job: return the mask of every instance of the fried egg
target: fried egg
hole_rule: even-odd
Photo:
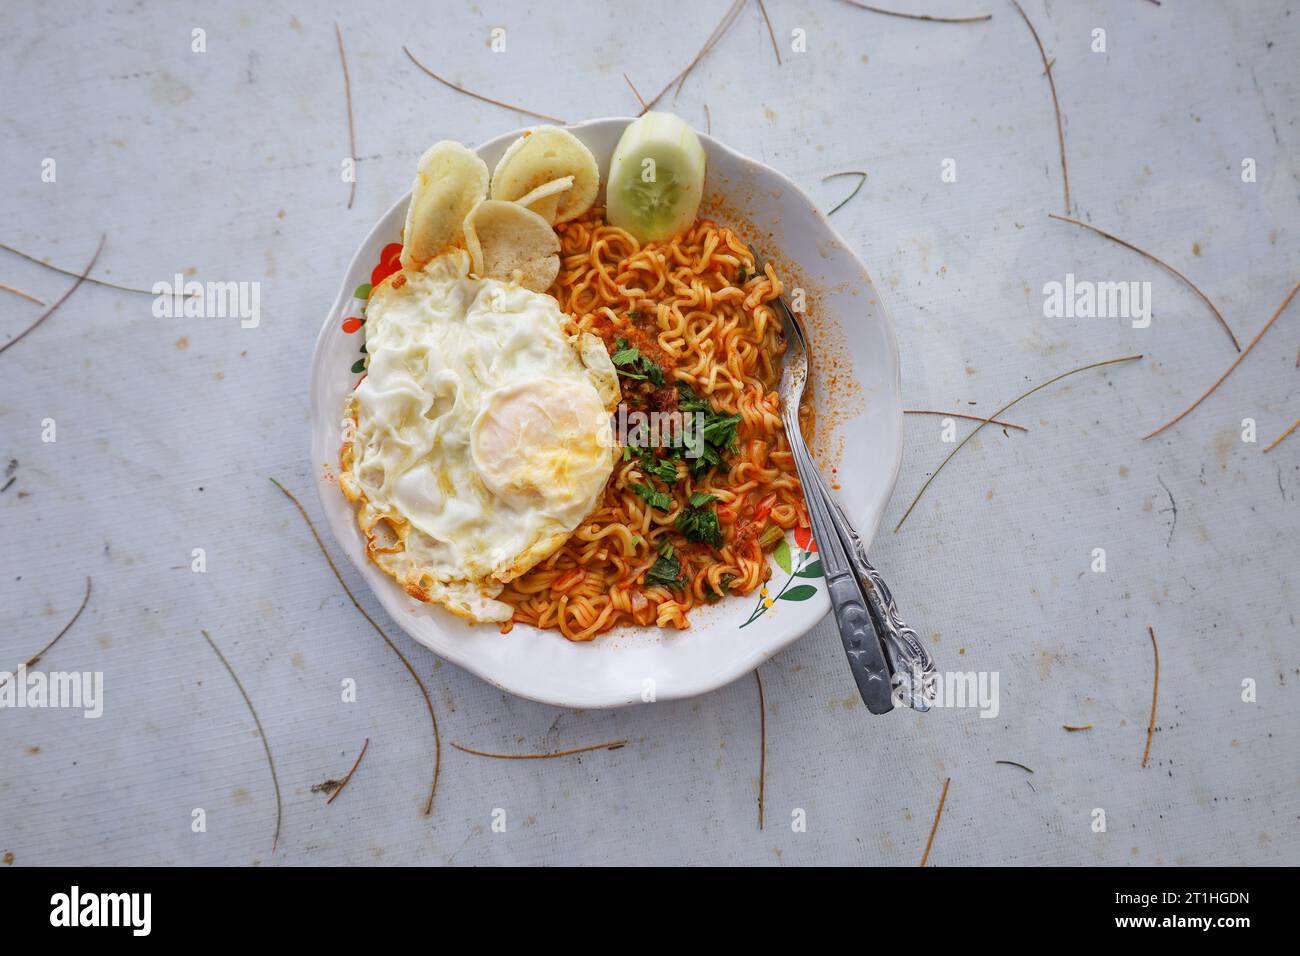
[[[418,272],[401,271],[374,290],[366,311],[367,374],[348,402],[340,484],[349,499],[359,504],[358,517],[371,557],[412,595],[475,621],[508,621],[511,607],[495,599],[504,585],[558,549],[595,507],[612,472],[616,448],[609,414],[620,398],[616,373],[603,343],[589,333],[570,338],[556,299],[510,283],[470,275],[470,255],[454,249]]]

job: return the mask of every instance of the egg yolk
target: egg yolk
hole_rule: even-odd
[[[470,448],[478,473],[490,492],[518,507],[570,505],[591,499],[599,492],[608,476],[612,438],[610,420],[595,388],[587,382],[563,383],[535,380],[506,387],[491,394],[474,422]]]

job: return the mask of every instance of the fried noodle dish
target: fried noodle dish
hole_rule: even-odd
[[[626,411],[684,413],[704,424],[693,439],[659,442],[660,447],[625,446],[596,508],[561,548],[506,586],[499,599],[514,607],[513,621],[559,631],[571,641],[585,641],[620,625],[686,628],[690,610],[726,596],[750,594],[771,576],[766,554],[791,529],[809,527],[806,508],[781,419],[776,389],[784,347],[780,319],[770,304],[783,290],[770,264],[758,271],[753,254],[732,231],[704,218],[671,240],[640,243],[628,232],[606,223],[603,210],[595,207],[584,216],[555,226],[561,242],[559,273],[550,291],[570,320],[569,334],[591,333],[601,338],[615,363]]]

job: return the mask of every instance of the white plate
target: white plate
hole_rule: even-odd
[[[493,625],[470,625],[440,608],[416,602],[367,558],[353,512],[336,483],[343,405],[361,375],[350,370],[361,357],[364,330],[344,331],[345,319],[360,315],[354,291],[368,281],[384,247],[399,240],[409,194],[390,208],[360,245],[319,336],[313,357],[311,388],[312,460],[322,506],[334,535],[393,619],[418,643],[512,694],[557,706],[592,708],[695,696],[727,684],[802,636],[830,609],[823,579],[791,572],[815,570],[816,553],[800,548],[793,535],[774,559],[766,607],[757,593],[693,610],[688,630],[621,629],[579,645],[556,633],[518,624],[505,636]],[[875,533],[895,484],[901,460],[902,410],[898,352],[892,322],[866,268],[802,191],[780,173],[700,133],[708,158],[705,198],[701,213],[735,229],[782,276],[788,302],[802,288],[808,303],[817,414],[815,452],[826,476],[842,487],[834,493],[867,545]],[[629,118],[608,118],[568,127],[594,152],[605,178],[610,156]],[[484,143],[477,151],[491,169],[521,129]]]

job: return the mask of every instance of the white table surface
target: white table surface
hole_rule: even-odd
[[[1052,101],[1031,34],[1007,0],[893,0],[892,6],[927,13],[994,13],[989,22],[950,26],[873,15],[832,0],[768,0],[785,62],[778,68],[755,1],[667,105],[736,148],[780,168],[829,209],[853,184],[824,174],[865,168],[870,180],[834,220],[870,266],[898,322],[906,406],[988,413],[1035,383],[1087,362],[1142,351],[1144,361],[1063,381],[1008,412],[1029,434],[986,429],[945,470],[897,535],[891,526],[947,451],[938,419],[909,416],[903,473],[872,555],[944,669],[998,672],[1002,705],[995,720],[963,708],[871,718],[861,706],[828,621],[767,664],[767,829],[757,830],[758,706],[752,677],[698,699],[609,712],[572,712],[515,700],[416,646],[390,623],[350,565],[344,575],[429,681],[445,744],[436,811],[420,816],[432,764],[427,719],[414,684],[341,593],[293,508],[266,479],[282,479],[320,520],[307,454],[307,362],[340,273],[369,225],[409,186],[417,156],[439,137],[478,143],[529,119],[448,91],[407,63],[401,45],[469,87],[571,120],[635,110],[623,71],[649,96],[690,59],[726,9],[725,2],[655,4],[417,3],[288,5],[247,0],[225,5],[6,3],[0,11],[0,161],[5,185],[3,241],[78,271],[107,232],[97,276],[145,287],[176,274],[262,283],[262,323],[153,317],[149,298],[85,284],[47,323],[0,357],[0,455],[17,479],[0,497],[0,667],[14,667],[59,631],[94,578],[90,608],[40,666],[105,673],[105,715],[94,721],[68,710],[0,710],[0,853],[9,864],[918,863],[945,777],[952,783],[930,865],[1300,863],[1300,671],[1296,647],[1300,437],[1262,452],[1300,413],[1297,302],[1217,393],[1172,431],[1138,440],[1198,396],[1236,356],[1205,304],[1173,276],[1127,250],[1046,215],[1063,209]],[[1055,63],[1076,214],[1164,257],[1208,292],[1245,344],[1300,278],[1300,6],[1293,2],[1024,1]],[[1120,319],[1045,319],[1041,286],[1066,276],[1153,283],[1154,321],[1143,331]],[[198,633],[202,627],[223,647],[261,713],[284,791],[283,835],[271,854],[275,803],[261,744],[240,695]],[[349,149],[334,19],[346,37],[361,164],[353,209],[338,170]],[[626,748],[552,761],[495,761],[458,753],[450,741],[497,751],[553,750],[622,737]],[[0,251],[0,280],[53,301],[72,281]],[[1140,769],[1153,686],[1149,624],[1161,640],[1160,702],[1149,767]],[[35,305],[0,292],[0,336],[7,340],[41,313]],[[370,750],[347,791],[330,807],[311,785],[345,773],[367,736]],[[340,680],[356,679],[359,702],[340,703]],[[1089,51],[1092,28],[1106,28],[1108,53]],[[506,27],[506,53],[489,50],[491,28]],[[191,53],[192,28],[206,29],[207,53]],[[1093,548],[1106,548],[1107,573],[1091,573]],[[806,30],[807,53],[789,51],[792,29]],[[1257,160],[1257,182],[1241,182],[1242,158]],[[1259,442],[1241,441],[1242,419],[1257,421]],[[190,572],[195,547],[206,549],[207,574]],[[207,832],[190,832],[193,808],[206,809]],[[943,159],[957,159],[957,182],[940,181]],[[57,160],[57,182],[41,181],[43,158]],[[1092,832],[1094,807],[1106,810],[1107,832]],[[56,420],[57,442],[40,440],[45,418]],[[1257,682],[1257,702],[1241,701],[1244,679]]]

